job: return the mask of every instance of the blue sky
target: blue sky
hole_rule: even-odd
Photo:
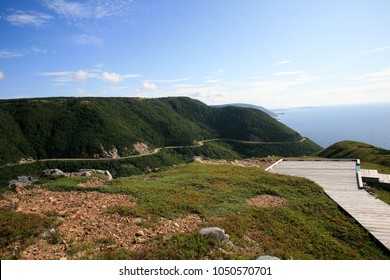
[[[293,1],[283,0],[199,1],[185,0],[84,0],[0,0],[0,99],[57,96],[113,96],[142,97],[187,96],[198,99],[208,104],[241,103],[250,103],[272,108],[377,102],[390,102],[390,0],[330,0],[322,1],[300,0]]]

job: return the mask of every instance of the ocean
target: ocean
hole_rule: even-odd
[[[351,140],[363,142],[379,147],[390,149],[390,103],[382,103],[384,104],[349,105],[297,108],[272,110],[277,114],[280,121],[298,132],[302,135],[309,138],[325,148],[337,142],[344,140]]]

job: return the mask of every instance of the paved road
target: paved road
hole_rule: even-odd
[[[8,166],[12,166],[24,164],[28,164],[36,162],[59,161],[95,161],[99,160],[99,161],[103,160],[107,161],[114,160],[119,160],[131,158],[136,158],[156,154],[160,152],[162,148],[157,148],[152,151],[148,153],[137,155],[133,155],[124,157],[114,158],[56,158],[42,159],[18,163],[7,164],[0,167],[1,168]],[[282,142],[257,142],[240,140],[232,139],[210,139],[199,141],[195,141],[196,145],[182,146],[168,146],[163,148],[168,149],[187,148],[194,147],[199,147],[204,145],[204,143],[215,141],[228,141],[241,143],[252,144],[263,144],[268,145],[266,144],[289,143],[299,143],[303,142],[307,139],[303,137],[300,141]]]

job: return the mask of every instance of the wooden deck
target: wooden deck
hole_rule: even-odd
[[[390,175],[388,174],[381,174],[377,172],[379,171],[372,169],[361,169],[361,176],[368,181],[376,181],[385,184],[390,184]]]
[[[387,204],[369,194],[364,190],[358,188],[358,178],[356,172],[356,161],[287,161],[283,160],[268,170],[269,172],[304,177],[313,180],[322,187],[327,194],[331,198],[353,217],[364,227],[378,240],[386,247],[390,250],[390,205]]]

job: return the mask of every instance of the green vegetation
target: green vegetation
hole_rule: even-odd
[[[30,214],[24,214],[15,212],[11,209],[0,208],[0,251],[1,259],[18,258],[20,253],[28,246],[34,243],[37,237],[52,226],[53,226],[53,219],[46,219],[42,218],[38,215]],[[9,246],[14,246],[15,246],[14,251],[15,251],[12,255],[4,254],[3,249]],[[55,242],[59,238],[57,233],[49,242]]]
[[[193,141],[214,138],[229,138],[243,140],[251,140],[269,142],[284,142],[299,141],[302,137],[296,132],[261,111],[253,109],[233,107],[218,108],[210,107],[198,101],[183,97],[175,98],[144,99],[140,98],[56,98],[5,100],[0,101],[0,165],[10,162],[18,161],[21,157],[46,158],[92,157],[96,155],[102,156],[104,152],[116,147],[120,156],[127,156],[135,153],[133,144],[139,142],[145,143],[150,147],[160,147],[182,145],[192,145]]]
[[[370,189],[374,192],[375,196],[390,205],[390,187],[387,185],[382,184],[378,183],[371,183],[370,185]]]
[[[285,142],[271,143],[246,143],[235,141],[225,141],[228,148],[235,151],[245,158],[248,157],[256,157],[279,156],[285,157],[306,156],[311,155],[314,151],[318,151],[322,148],[308,138],[303,141]]]
[[[47,161],[40,161],[33,163],[9,166],[0,167],[0,193],[5,190],[6,183],[20,175],[39,176],[43,170],[51,168],[58,168],[66,172],[72,172],[84,168],[109,170],[115,178],[141,174],[150,169],[159,168],[166,166],[176,165],[180,163],[190,162],[194,156],[201,156],[214,159],[225,159],[232,160],[250,157],[252,152],[254,156],[266,156],[270,155],[287,156],[291,154],[299,155],[316,150],[318,146],[309,140],[301,142],[286,142],[285,145],[272,143],[266,144],[249,144],[234,142],[215,141],[207,142],[202,146],[192,147],[186,147],[170,149],[163,149],[157,154],[131,158],[108,160],[71,160],[63,161],[59,160]]]
[[[146,244],[148,250],[140,251],[131,251],[127,250],[113,251],[107,250],[98,255],[83,255],[86,258],[121,259],[189,259],[216,258],[233,259],[253,259],[260,255],[273,255],[285,259],[389,259],[389,253],[376,244],[372,237],[354,219],[347,215],[327,196],[319,186],[306,179],[272,174],[257,168],[247,168],[228,165],[188,164],[173,167],[161,172],[112,180],[109,185],[97,188],[100,192],[128,194],[136,198],[136,204],[132,207],[112,207],[106,211],[132,217],[141,217],[151,221],[148,226],[153,227],[160,218],[173,219],[191,214],[200,216],[203,220],[201,227],[216,226],[223,228],[236,246],[233,250],[218,250],[223,244],[199,236],[194,232],[175,234],[166,239],[159,235]],[[260,208],[247,204],[246,199],[257,197],[266,194],[280,197],[286,200],[286,204],[276,207]],[[75,185],[74,178],[64,178],[44,183],[43,186],[53,189],[67,191],[72,190],[71,184]],[[76,186],[73,190],[79,190]]]
[[[360,142],[350,141],[343,141],[334,144],[322,151],[317,154],[321,157],[330,158],[344,158],[359,159],[363,162],[368,163],[372,163],[382,165],[390,168],[390,150],[384,149]]]

